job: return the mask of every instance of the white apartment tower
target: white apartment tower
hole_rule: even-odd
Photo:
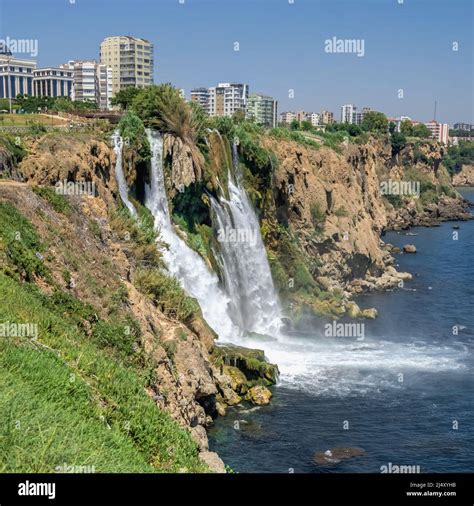
[[[249,94],[249,88],[247,84],[229,83],[219,83],[218,86],[209,88],[209,116],[226,116],[231,117],[235,112],[240,111],[246,112],[247,103]]]
[[[77,101],[95,102],[100,109],[111,109],[112,87],[112,69],[103,64],[98,64],[96,60],[76,61],[72,60],[65,64],[61,65],[60,68],[65,68],[73,71],[73,85],[71,95],[71,99]]]

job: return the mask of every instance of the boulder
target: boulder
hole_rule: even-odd
[[[246,399],[257,405],[264,405],[269,404],[272,394],[270,390],[266,387],[261,385],[257,385],[251,388],[250,388],[245,398]]]
[[[208,451],[204,451],[199,454],[200,459],[209,467],[211,471],[218,473],[226,473],[224,462],[220,458],[217,453]]]
[[[337,464],[344,460],[346,460],[354,457],[363,456],[367,453],[362,448],[341,447],[337,447],[323,452],[315,452],[314,459],[317,464],[324,465],[330,464],[331,465]]]
[[[417,251],[415,246],[411,244],[407,244],[403,246],[403,251],[406,253],[416,253],[416,251]]]
[[[373,308],[369,308],[361,311],[361,316],[364,318],[371,319],[375,319],[378,315],[378,313],[377,309]]]

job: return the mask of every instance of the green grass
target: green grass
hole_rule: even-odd
[[[66,215],[70,215],[72,211],[72,207],[64,195],[55,192],[55,188],[51,187],[39,186],[34,186],[32,189],[34,193],[46,200],[53,208],[56,212],[61,213]]]
[[[189,434],[155,405],[146,393],[147,371],[128,365],[102,343],[82,331],[73,317],[56,301],[50,300],[31,284],[18,282],[0,273],[0,322],[38,323],[38,342],[28,338],[1,338],[0,343],[0,374],[2,381],[0,392],[0,472],[53,472],[58,465],[94,465],[96,472],[148,472],[206,471],[197,456],[197,449]],[[101,332],[102,338],[109,339],[111,332]],[[105,342],[109,346],[116,346],[115,342]]]
[[[9,271],[22,278],[31,282],[36,275],[49,280],[50,274],[48,269],[45,265],[41,254],[46,248],[38,236],[35,229],[25,217],[12,205],[6,202],[0,202],[0,260],[3,256],[9,265]]]
[[[36,124],[48,126],[66,125],[68,122],[58,117],[53,118],[46,115],[40,114],[12,114],[4,113],[0,115],[0,126],[30,126]]]

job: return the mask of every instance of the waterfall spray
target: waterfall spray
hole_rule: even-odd
[[[151,166],[150,185],[145,188],[146,207],[151,211],[155,221],[155,227],[160,233],[160,239],[170,246],[163,251],[163,257],[169,272],[179,280],[185,290],[199,302],[204,317],[207,322],[217,333],[222,340],[230,341],[238,338],[240,334],[239,328],[234,325],[228,313],[230,301],[228,297],[220,287],[217,275],[208,268],[200,255],[193,250],[178,236],[173,227],[170,217],[166,193],[163,168],[163,141],[161,136],[157,131],[146,130],[152,153]]]

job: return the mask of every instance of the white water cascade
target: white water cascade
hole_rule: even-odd
[[[120,195],[122,201],[129,211],[133,217],[137,218],[137,213],[133,205],[129,199],[128,194],[128,188],[123,171],[122,155],[123,143],[122,137],[120,135],[118,129],[113,133],[112,139],[114,146],[114,150],[116,157],[115,173]]]
[[[179,280],[185,290],[199,302],[204,317],[207,322],[217,333],[222,340],[232,341],[238,338],[240,331],[233,323],[228,312],[230,301],[228,297],[220,287],[217,275],[208,268],[200,255],[190,248],[176,233],[171,222],[165,186],[163,168],[163,143],[161,135],[157,131],[148,130],[147,134],[152,153],[150,184],[145,187],[145,205],[151,212],[155,221],[155,227],[160,233],[160,239],[170,246],[163,251],[163,256],[169,272]]]
[[[229,179],[228,186],[229,196],[228,200],[222,195],[218,201],[211,197],[212,206],[215,216],[215,223],[221,247],[220,253],[226,288],[231,299],[232,315],[240,328],[245,331],[274,336],[278,335],[282,325],[280,304],[274,286],[265,248],[261,237],[259,222],[241,182],[242,177],[238,159],[237,146],[233,144],[233,163],[235,176],[229,173]]]

